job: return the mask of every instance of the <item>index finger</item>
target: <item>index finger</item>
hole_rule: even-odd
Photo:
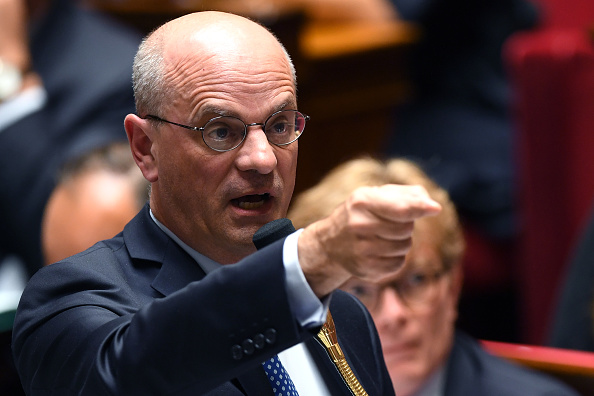
[[[441,210],[441,205],[437,202],[431,199],[424,187],[417,185],[399,185],[389,184],[370,188],[364,193],[368,194],[369,206],[369,211],[380,218],[391,221],[401,222],[408,221],[412,221],[419,218],[438,214]]]

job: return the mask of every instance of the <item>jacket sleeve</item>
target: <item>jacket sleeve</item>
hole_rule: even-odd
[[[142,283],[139,278],[152,276],[158,269],[150,268],[155,263],[142,263],[146,269],[129,269],[140,263],[120,262],[111,248],[100,246],[76,256],[69,261],[50,265],[34,276],[22,297],[15,322],[13,342],[14,356],[22,382],[28,395],[151,395],[201,394],[259,365],[262,361],[312,335],[297,325],[287,301],[282,260],[282,240],[235,264],[224,266],[198,281],[194,281],[165,297],[150,288],[150,282]]]

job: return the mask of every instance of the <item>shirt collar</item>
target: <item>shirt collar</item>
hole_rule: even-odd
[[[444,396],[445,382],[446,364],[441,364],[438,368],[428,379],[421,388],[413,396]]]
[[[178,245],[190,255],[197,263],[203,271],[207,274],[221,267],[221,265],[213,260],[205,256],[192,248],[185,243],[170,230],[165,226],[158,220],[157,220],[152,211],[152,209],[149,209],[150,215],[152,219],[162,231],[175,241]]]

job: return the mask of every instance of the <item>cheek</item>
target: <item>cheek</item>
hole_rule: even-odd
[[[222,183],[220,175],[225,167],[217,159],[205,154],[199,149],[187,149],[196,144],[190,141],[183,144],[182,149],[173,147],[167,154],[167,158],[161,158],[161,162],[159,165],[159,183],[162,188],[161,194],[171,195],[171,200],[182,200],[192,207],[193,202],[197,202],[201,201],[200,196],[213,197],[215,192],[212,190]]]
[[[208,150],[210,149],[203,147],[193,139],[193,135],[178,135],[175,139],[171,137],[171,143],[166,148],[161,146],[161,166],[167,169],[170,177],[179,180],[191,182],[194,178],[204,178],[204,175],[211,174],[216,167],[217,160],[222,160],[214,154],[217,154]]]
[[[298,140],[290,145],[283,147],[279,147],[275,152],[277,159],[278,166],[285,171],[290,171],[294,172],[296,170],[298,154]]]
[[[280,176],[283,181],[284,188],[288,201],[291,198],[295,184],[297,164],[297,146],[292,147],[292,145],[284,149],[278,150],[276,154],[278,171]],[[298,143],[296,142],[292,144]]]
[[[431,315],[427,316],[423,321],[422,327],[424,342],[424,353],[428,358],[432,365],[440,362],[449,349],[451,343],[455,325],[456,313],[455,304],[451,299],[447,298],[433,310]]]

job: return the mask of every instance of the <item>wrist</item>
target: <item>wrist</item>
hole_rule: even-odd
[[[339,287],[351,277],[351,274],[333,258],[328,255],[324,246],[329,241],[325,241],[318,229],[320,224],[317,222],[305,228],[299,237],[298,242],[298,248],[299,262],[306,280],[317,297],[324,298]]]

